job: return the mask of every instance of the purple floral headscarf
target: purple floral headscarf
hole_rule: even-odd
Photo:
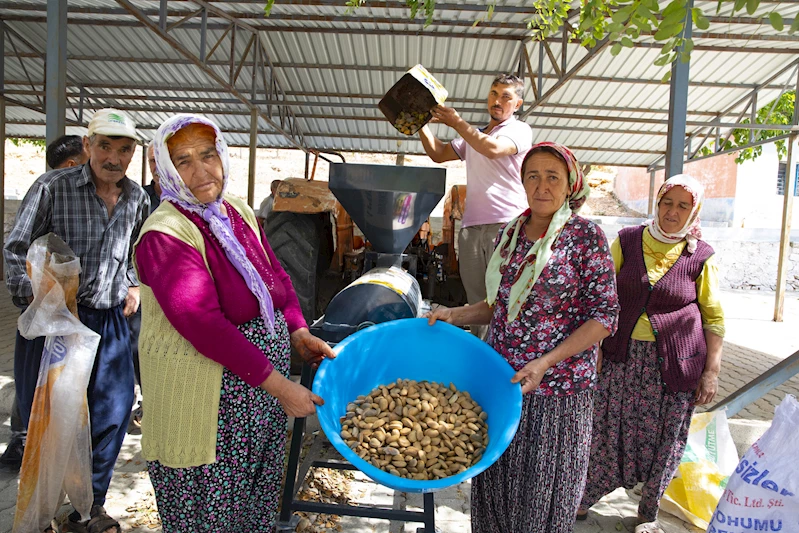
[[[247,256],[244,248],[233,233],[230,220],[222,209],[224,195],[229,179],[229,159],[227,146],[217,125],[213,122],[199,115],[180,114],[167,119],[158,129],[153,140],[155,161],[162,191],[161,200],[170,202],[188,211],[198,214],[209,224],[212,234],[217,238],[231,263],[242,276],[248,287],[258,300],[261,315],[270,331],[274,332],[274,307],[271,295],[263,280]],[[216,149],[221,159],[223,170],[223,187],[219,196],[212,202],[204,204],[200,203],[183,181],[172,162],[167,146],[167,140],[177,132],[190,124],[200,124],[211,127],[214,131]]]

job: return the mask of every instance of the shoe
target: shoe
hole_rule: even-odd
[[[132,416],[132,420],[135,427],[141,428],[141,424],[143,413],[141,403],[139,403],[138,407],[133,411]]]
[[[142,409],[140,402],[137,407],[132,412],[127,430],[127,433],[133,435],[141,435],[141,431]]]
[[[0,458],[0,469],[11,471],[17,471],[21,468],[24,451],[24,446],[22,440],[18,439],[13,439],[8,445],[5,451]]]

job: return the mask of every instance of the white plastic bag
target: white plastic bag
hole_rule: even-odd
[[[27,265],[34,292],[34,301],[20,317],[18,323],[20,333],[26,338],[46,337],[28,430],[28,434],[22,466],[13,531],[23,533],[42,531],[48,526],[63,501],[64,491],[84,520],[88,518],[93,499],[91,435],[86,393],[100,337],[81,323],[77,316],[76,295],[81,262],[66,244],[53,233],[35,240],[28,251]]]
[[[661,502],[661,509],[670,513],[701,528],[706,529],[731,475],[738,464],[738,456],[730,431],[725,411],[696,413],[692,416],[686,448],[677,472],[667,489]]]
[[[772,425],[766,432],[747,452],[731,476],[708,529],[708,533],[748,533],[752,531],[782,532],[787,533],[799,532],[799,451],[799,402],[789,394],[776,409]]]

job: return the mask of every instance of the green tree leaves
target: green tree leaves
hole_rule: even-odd
[[[655,66],[663,67],[677,60],[688,62],[694,46],[693,40],[686,37],[687,23],[700,31],[707,31],[711,25],[700,6],[689,8],[687,0],[580,0],[576,21],[572,9],[572,0],[532,0],[527,26],[532,31],[534,38],[541,40],[559,32],[566,26],[570,39],[578,40],[582,46],[590,47],[607,38],[610,42],[610,53],[616,57],[626,48],[633,48],[637,40],[652,38],[663,45],[660,56],[654,61]],[[762,0],[718,0],[716,14],[720,14],[722,7],[732,5],[730,16],[744,10],[757,23],[767,23],[778,32],[785,31],[785,23],[782,15],[775,10],[779,3],[769,12],[758,14]],[[434,21],[436,0],[404,0],[412,19],[423,12],[425,28]],[[350,14],[370,0],[341,0]],[[496,0],[490,0],[484,16],[475,19],[475,27],[493,15]],[[799,17],[794,17],[788,32],[792,34],[799,31]],[[276,0],[265,0],[265,15],[269,16]],[[668,80],[670,76],[664,75],[663,79]]]
[[[785,93],[779,98],[768,103],[756,112],[756,124],[788,125],[792,124],[796,95],[793,90]],[[729,140],[725,142],[722,140],[719,150],[731,150],[749,144],[750,138],[750,130],[741,128],[733,130]],[[762,147],[758,146],[740,150],[735,161],[739,164],[749,160],[754,161],[762,152]],[[785,134],[784,130],[755,130],[754,135],[754,141],[764,141]],[[784,158],[787,154],[787,146],[783,139],[775,143],[780,158]],[[703,155],[710,155],[716,148],[712,142],[711,145],[703,147],[701,151]],[[745,119],[741,122],[745,124],[750,123],[750,119]]]

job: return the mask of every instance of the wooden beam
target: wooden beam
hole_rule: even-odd
[[[790,237],[792,218],[797,162],[799,162],[799,153],[797,153],[797,134],[792,134],[788,140],[787,166],[785,175],[783,211],[782,215],[780,241],[774,317],[774,322],[782,322],[784,315],[784,303],[787,281],[787,270],[790,252]]]
[[[797,153],[797,140],[799,136],[793,132],[788,139],[788,145],[787,162],[784,187],[784,199],[781,229],[779,258],[774,319],[775,322],[782,322],[784,313],[784,301],[787,282],[787,270],[790,252],[790,237],[793,207],[793,199],[795,191],[797,166],[799,159],[799,153]],[[799,124],[799,106],[794,106],[792,121],[793,126]],[[799,95],[799,69],[797,69],[795,85],[795,92]]]

